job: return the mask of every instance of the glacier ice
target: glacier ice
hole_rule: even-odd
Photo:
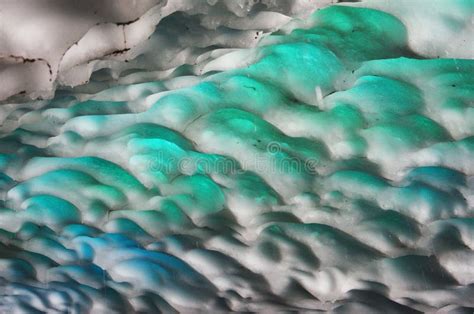
[[[302,0],[222,1],[111,1],[68,4],[56,0],[28,1],[0,3],[2,29],[1,65],[0,110],[0,312],[148,313],[159,312],[307,312],[330,311],[345,313],[413,312],[468,313],[474,310],[474,85],[473,4],[468,0],[343,2]],[[40,44],[30,39],[45,38]]]
[[[1,73],[0,100],[38,99],[51,98],[57,86],[75,86],[87,83],[92,73],[102,69],[111,69],[111,76],[116,79],[144,69],[148,74],[148,80],[169,77],[179,66],[189,64],[208,58],[207,52],[217,48],[238,48],[254,46],[264,34],[277,29],[290,20],[290,16],[305,16],[316,8],[326,5],[337,0],[266,0],[261,1],[247,0],[154,0],[128,1],[120,0],[67,2],[58,0],[23,0],[19,1],[3,1],[0,13],[1,40],[0,53]],[[130,76],[129,80],[138,80]]]

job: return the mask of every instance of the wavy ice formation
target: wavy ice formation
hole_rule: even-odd
[[[238,48],[254,46],[263,34],[277,29],[290,20],[290,16],[305,16],[317,8],[338,1],[334,0],[144,0],[137,1],[119,0],[96,1],[92,0],[72,1],[50,0],[22,0],[18,1],[3,1],[0,13],[1,40],[0,53],[0,101],[7,99],[16,100],[28,98],[39,99],[51,98],[57,86],[75,86],[87,83],[92,73],[101,69],[111,69],[110,75],[115,79],[130,73],[145,70],[148,74],[148,80],[166,78],[179,66],[194,63],[209,56],[205,52],[219,48]]]
[[[212,35],[205,46],[205,57],[177,61],[169,67],[191,63],[162,79],[148,53],[128,69],[140,68],[112,80],[99,70],[88,84],[74,89],[59,89],[53,99],[0,105],[0,311],[27,312],[121,313],[326,311],[358,313],[473,312],[474,306],[474,77],[473,47],[466,41],[472,33],[474,7],[470,1],[431,1],[426,11],[410,2],[375,1],[331,6],[314,12],[309,18],[293,19],[250,49],[251,43],[235,44],[235,37]],[[225,4],[234,15],[201,16],[200,23],[244,29],[271,29],[278,24],[254,21],[245,28],[241,22],[249,10],[230,7],[235,1],[209,2],[199,10]],[[75,64],[89,47],[87,36],[64,59],[89,79],[90,71],[109,66],[120,74],[126,65],[100,59],[104,51],[89,57],[94,65]],[[124,7],[116,12],[118,20],[143,16],[153,10],[152,2],[129,11]],[[432,39],[416,21],[421,17],[445,36],[457,34],[455,38]],[[281,7],[280,1],[262,1],[267,6],[285,14],[310,2],[294,1],[298,6]],[[210,42],[232,40],[234,50],[215,50]],[[193,2],[168,1],[164,7]],[[170,29],[184,16],[168,20]],[[154,56],[159,63],[167,49]]]

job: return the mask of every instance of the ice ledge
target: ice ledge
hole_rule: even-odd
[[[237,48],[253,46],[265,32],[272,31],[287,23],[291,16],[296,17],[306,15],[318,8],[338,0],[263,0],[259,1],[235,0],[185,0],[103,1],[99,2],[91,0],[66,2],[57,0],[22,0],[2,3],[0,14],[0,43],[0,101],[10,100],[45,99],[52,97],[57,86],[77,86],[88,82],[93,72],[105,68],[110,68],[112,80],[128,69],[169,70],[184,64],[193,64],[201,54],[216,47]]]

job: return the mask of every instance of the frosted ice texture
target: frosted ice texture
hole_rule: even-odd
[[[163,80],[156,79],[155,66],[122,76],[109,88],[108,78],[96,73],[88,84],[73,90],[59,90],[53,100],[1,105],[0,174],[0,311],[132,312],[323,311],[361,313],[378,312],[471,312],[474,307],[474,106],[474,64],[470,44],[460,44],[462,36],[472,31],[472,1],[435,1],[430,11],[404,1],[399,8],[390,1],[331,6],[304,18],[293,20],[251,49],[214,50],[185,69]],[[431,39],[413,18],[421,15],[444,34],[457,34],[451,39]],[[441,50],[443,59],[431,54]],[[164,50],[157,49],[157,61]]]

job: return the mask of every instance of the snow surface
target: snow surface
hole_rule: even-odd
[[[4,99],[26,88],[28,96],[52,93],[58,87],[54,99],[25,102],[5,102],[0,108],[0,312],[150,313],[155,312],[225,312],[332,311],[346,313],[408,313],[412,312],[469,313],[474,310],[474,58],[472,38],[474,9],[471,1],[369,1],[336,5],[316,10],[330,1],[265,1],[204,1],[133,2],[136,6],[88,3],[81,14],[70,7],[42,13],[40,2],[30,1],[28,10],[6,1],[0,14],[8,10],[35,22],[10,22],[22,27],[1,34],[6,38],[16,33],[16,43],[4,47],[28,49],[56,67],[51,81],[41,73],[42,62],[23,62],[11,57],[2,78]],[[137,19],[121,28],[136,45],[125,55],[103,57],[122,44],[116,23]],[[26,33],[42,39],[57,31],[41,45],[17,35]],[[309,17],[291,19],[286,16],[315,10]],[[96,25],[98,17],[86,17],[95,7],[101,14],[101,24]],[[89,83],[75,88],[64,88],[61,84],[77,85],[80,77]],[[195,26],[188,31],[174,31],[179,23]],[[79,44],[61,50],[72,37]],[[78,23],[74,35],[64,25]],[[152,32],[153,44],[140,41]],[[174,45],[158,44],[173,39]]]

